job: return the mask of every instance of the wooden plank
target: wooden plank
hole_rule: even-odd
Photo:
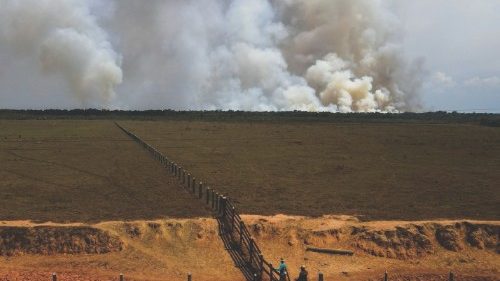
[[[335,255],[347,255],[351,256],[354,254],[353,252],[349,250],[336,249],[320,248],[312,247],[308,247],[307,246],[306,251],[310,251],[312,252],[328,254]]]

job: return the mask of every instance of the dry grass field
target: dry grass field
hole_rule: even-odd
[[[500,220],[500,129],[469,124],[367,123],[349,124],[313,122],[236,122],[166,121],[125,121],[121,123],[174,160],[211,185],[222,191],[235,201],[243,213],[270,215],[280,213],[295,215],[306,215],[341,214],[356,215],[366,220],[389,219],[417,220],[443,218]]]
[[[356,215],[366,220],[459,218],[498,220],[500,216],[500,132],[498,128],[466,124],[436,124],[390,123],[353,124],[314,122],[228,122],[175,121],[123,121],[122,124],[192,172],[199,178],[231,197],[243,213],[269,215],[280,213],[295,215],[310,215],[339,214]],[[154,219],[166,216],[179,217],[196,217],[210,214],[179,188],[175,181],[141,148],[116,127],[111,121],[28,120],[24,121],[2,120],[0,126],[0,220],[28,219],[46,221],[93,221],[139,219]]]
[[[292,277],[296,278],[299,265],[306,264],[314,278],[318,271],[325,272],[326,279],[359,280],[379,280],[385,270],[389,270],[391,280],[445,280],[448,272],[453,270],[459,280],[498,280],[498,227],[500,198],[500,128],[466,124],[435,124],[412,122],[381,122],[359,123],[276,121],[164,121],[119,121],[122,125],[150,143],[213,187],[232,198],[266,258],[273,262],[286,256]],[[59,280],[116,280],[119,273],[124,271],[127,280],[185,280],[187,272],[192,272],[195,280],[245,280],[219,235],[219,226],[205,205],[183,190],[160,164],[109,120],[0,120],[0,280],[44,280],[54,271],[59,273]],[[355,256],[328,256],[307,251],[308,246],[349,249]],[[491,220],[495,221],[432,220],[437,218]]]
[[[180,189],[175,181],[134,142],[114,125],[113,121],[10,121],[0,120],[0,220],[71,221],[92,221],[146,219],[158,218],[167,216],[176,217],[206,216],[210,213]]]

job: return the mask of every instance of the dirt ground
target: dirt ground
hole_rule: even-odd
[[[174,160],[184,166],[202,180],[228,195],[244,213],[267,215],[280,214],[319,216],[333,214],[355,215],[365,220],[414,220],[443,218],[500,219],[500,172],[500,130],[496,128],[465,124],[371,123],[350,124],[311,122],[247,122],[131,121],[121,123]]]
[[[381,221],[363,223],[352,217],[328,217],[316,218],[281,216],[268,217],[251,215],[243,217],[268,260],[277,263],[280,257],[285,258],[292,278],[297,276],[299,266],[303,264],[308,268],[311,280],[315,280],[318,272],[322,272],[327,280],[381,280],[385,270],[389,272],[390,280],[446,280],[448,272],[453,271],[457,280],[498,280],[500,257],[496,248],[477,248],[467,243],[464,237],[458,236],[462,247],[458,250],[448,250],[430,235],[431,251],[419,256],[391,257],[379,257],[358,246],[363,236],[358,234],[353,235],[352,229],[362,230],[367,233],[380,231],[392,242],[381,247],[385,252],[400,247],[411,250],[411,246],[393,239],[390,233],[399,229],[410,229],[413,224],[438,229],[465,223],[477,226],[483,225],[499,230],[499,222],[457,221],[385,222]],[[51,272],[57,272],[60,280],[117,280],[120,273],[124,273],[127,280],[143,281],[148,280],[186,280],[188,272],[192,273],[193,280],[214,281],[244,281],[243,277],[227,252],[217,234],[217,223],[214,219],[201,218],[197,219],[171,219],[151,221],[105,222],[89,226],[121,239],[124,244],[124,250],[105,254],[90,254],[70,255],[66,254],[42,255],[25,255],[21,254],[0,258],[0,280],[49,280]],[[305,251],[308,246],[324,247],[354,251],[354,256],[336,256]],[[35,227],[31,222],[2,222],[3,227],[14,226]],[[76,226],[44,224],[44,227],[72,227]],[[339,239],[338,233],[344,233]],[[498,243],[498,236],[494,242]]]

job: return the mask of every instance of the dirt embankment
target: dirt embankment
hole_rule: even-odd
[[[0,256],[7,256],[29,254],[49,255],[58,254],[98,254],[121,251],[124,243],[116,236],[111,235],[107,232],[93,227],[77,226],[66,227],[58,226],[39,226],[31,227],[9,226],[0,226]]]
[[[359,254],[365,253],[373,256],[400,259],[412,259],[434,254],[440,250],[447,250],[457,252],[470,248],[495,252],[500,255],[499,235],[500,231],[500,224],[483,222],[459,221],[425,222],[369,222],[365,223],[359,222],[354,218],[345,217],[341,219],[333,217],[326,217],[315,219],[281,217],[268,218],[253,216],[249,216],[251,230],[256,237],[263,241],[288,240],[287,244],[292,248],[306,248],[311,247],[334,248],[343,247]]]
[[[319,270],[331,279],[366,280],[380,280],[385,270],[389,271],[391,280],[447,280],[447,274],[452,270],[460,280],[500,280],[500,272],[498,268],[500,261],[499,241],[500,229],[500,222],[496,221],[487,222],[475,221],[383,221],[361,222],[354,217],[342,216],[329,216],[314,218],[282,216],[269,217],[255,216],[243,216],[250,228],[265,256],[276,264],[280,257],[287,259],[292,276],[297,276],[300,265],[304,264],[315,276]],[[308,247],[353,251],[354,255],[350,256],[332,255],[307,251]]]
[[[458,222],[453,224],[440,224],[436,223],[412,224],[396,227],[390,230],[374,230],[363,227],[353,227],[349,229],[351,238],[355,247],[375,256],[404,259],[418,257],[435,253],[437,248],[441,247],[451,251],[459,251],[469,247],[473,247],[482,250],[494,250],[500,254],[500,249],[498,245],[498,235],[500,227],[486,224],[477,224],[466,222]]]
[[[498,280],[500,276],[498,265],[500,261],[499,235],[500,231],[500,222],[454,221],[399,222],[395,221],[361,222],[355,218],[330,216],[315,218],[283,216],[262,216],[244,215],[243,218],[266,258],[275,264],[282,257],[286,258],[289,266],[291,277],[297,277],[299,265],[306,264],[313,279],[319,270],[329,279],[366,280],[379,280],[385,270],[389,271],[393,280],[416,280],[424,274],[426,280],[445,280],[447,272],[452,271],[463,280]],[[195,280],[212,281],[245,280],[218,236],[218,224],[214,219],[201,218],[197,219],[169,219],[153,221],[107,222],[91,225],[20,225],[5,223],[0,228],[0,268],[0,280],[21,274],[29,276],[53,271],[62,272],[61,280],[75,273],[84,279],[90,275],[95,280],[113,280],[121,272],[125,272],[128,280],[184,280],[188,272],[192,273]],[[348,250],[353,252],[354,256],[342,256],[323,254],[307,251],[307,247],[313,247]],[[36,280],[25,277],[15,280]]]
[[[120,273],[125,273],[126,280],[149,281],[158,280],[185,281],[187,273],[192,273],[194,280],[207,281],[244,281],[239,269],[234,264],[218,235],[217,220],[206,218],[198,219],[168,219],[152,221],[106,222],[91,225],[35,224],[24,222],[5,222],[2,226],[8,233],[6,241],[0,241],[0,246],[8,250],[9,255],[0,254],[0,281],[7,280],[27,281],[49,279],[51,272],[58,272],[58,280],[116,280]],[[0,234],[0,240],[4,238]]]

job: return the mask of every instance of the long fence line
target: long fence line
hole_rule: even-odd
[[[229,238],[230,242],[230,246],[233,251],[237,251],[244,263],[245,269],[251,276],[246,275],[247,279],[258,281],[267,280],[272,281],[279,280],[279,273],[270,262],[266,261],[260,249],[233,204],[227,196],[213,188],[207,186],[179,164],[173,161],[149,144],[134,134],[115,122],[116,126],[138,143],[151,154],[153,158],[160,162],[180,183],[185,189],[207,205],[212,209],[219,221],[221,234]]]
[[[455,281],[455,277],[454,273],[450,272],[447,279],[449,281]],[[387,271],[386,271],[381,279],[381,280],[385,281],[389,281],[389,276]],[[318,274],[318,281],[324,281],[324,277],[322,273],[320,271]],[[51,277],[52,281],[58,281],[58,278],[56,273],[52,273]],[[123,273],[118,276],[118,280],[121,281],[125,281],[125,277]],[[187,281],[193,281],[193,277],[190,273],[188,274],[187,275]]]
[[[115,122],[116,126],[128,135],[145,149],[150,152],[154,159],[160,162],[173,176],[177,178],[182,187],[209,206],[217,217],[220,225],[220,235],[229,238],[231,250],[238,252],[239,257],[243,260],[245,269],[241,269],[248,281],[276,281],[280,280],[279,272],[274,268],[272,263],[266,261],[260,249],[234,206],[227,196],[210,187],[205,185],[202,181],[197,180],[194,175],[175,162],[168,158],[152,146],[147,143],[134,134]],[[455,276],[451,271],[448,276],[448,281],[455,281]],[[389,281],[387,270],[381,279],[384,281]],[[323,273],[319,272],[317,279],[319,281],[324,281]],[[192,281],[192,275],[188,274],[187,280]],[[120,275],[120,281],[123,281],[123,275]],[[290,281],[290,277],[287,274],[286,279]],[[57,279],[52,280],[57,281]]]

